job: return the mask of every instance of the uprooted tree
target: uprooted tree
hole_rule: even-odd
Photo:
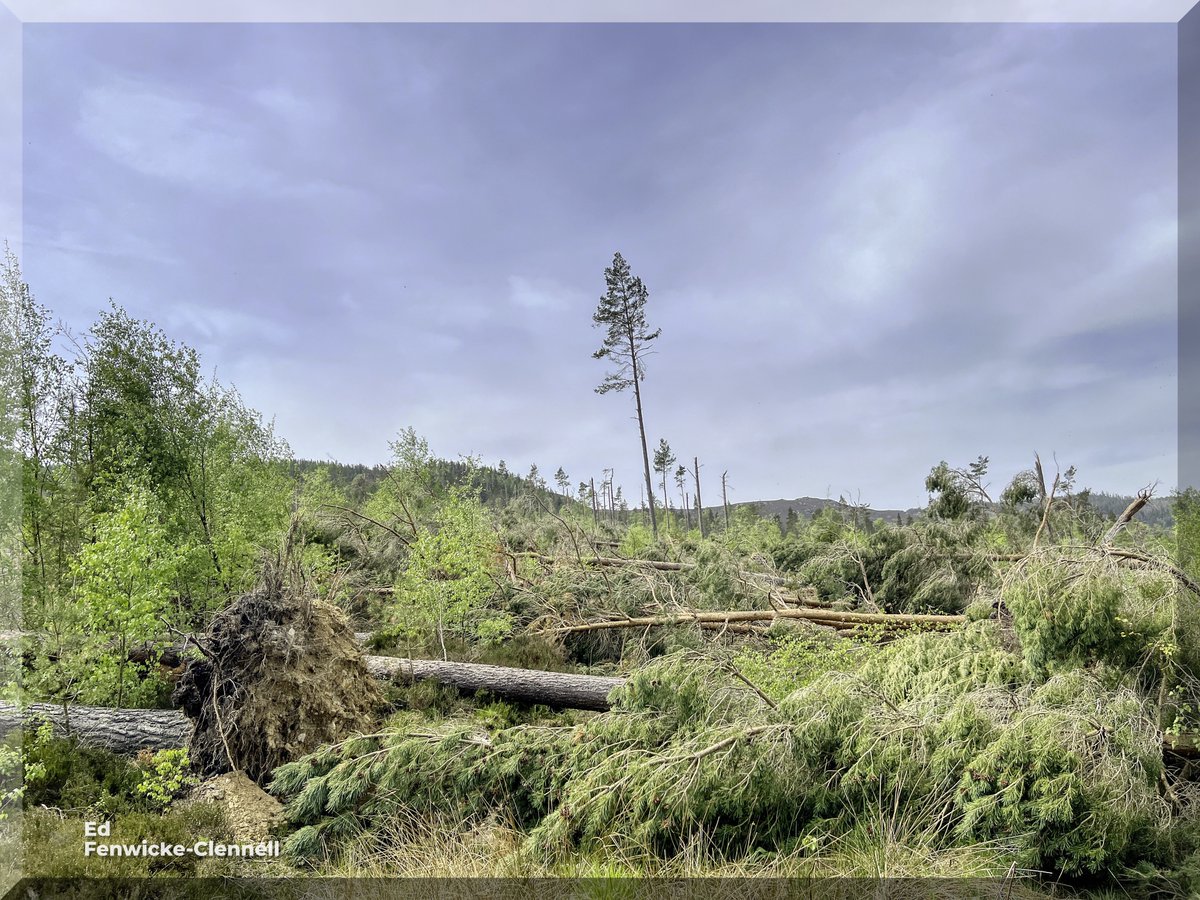
[[[207,632],[195,642],[203,656],[187,665],[172,698],[195,723],[189,746],[194,764],[206,775],[240,770],[256,781],[263,782],[277,766],[368,727],[377,720],[383,698],[362,657],[361,649],[344,615],[338,609],[288,588],[283,577],[269,573],[258,590],[239,599],[216,617]]]

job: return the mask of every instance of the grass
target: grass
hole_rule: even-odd
[[[984,844],[946,850],[931,850],[930,835],[903,810],[897,817],[862,823],[848,834],[825,842],[818,841],[785,854],[754,854],[735,860],[723,857],[703,836],[694,838],[670,859],[617,847],[594,847],[589,853],[570,853],[550,864],[524,850],[522,833],[495,819],[465,823],[452,823],[414,816],[399,817],[348,844],[339,856],[316,867],[311,874],[322,877],[409,878],[731,878],[985,879],[998,880],[1030,873],[1013,873],[1005,847]],[[1040,897],[1044,894],[1018,877],[1007,889],[1010,897]]]

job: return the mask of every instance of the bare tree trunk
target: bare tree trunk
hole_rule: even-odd
[[[695,481],[697,514],[701,538],[705,537],[705,531],[703,519],[703,508],[701,498],[701,490],[698,471],[699,470],[698,457],[694,457],[694,468],[693,472]]]
[[[1109,544],[1149,502],[1153,493],[1153,486],[1142,489],[1122,513],[1113,525],[1106,533],[1098,544],[1102,546]]]
[[[598,710],[609,709],[608,694],[624,682],[619,678],[571,674],[479,664],[406,659],[387,657],[369,656],[365,658],[369,673],[380,679],[434,680],[469,693],[484,690],[506,699],[549,705],[553,707]]]
[[[367,656],[364,660],[371,675],[382,680],[434,680],[469,693],[485,690],[506,699],[555,707],[603,711],[609,708],[608,695],[625,681],[621,678],[571,674],[477,664]],[[60,733],[69,732],[87,745],[104,747],[117,753],[132,754],[143,749],[181,748],[188,746],[192,731],[192,722],[179,710],[151,710],[33,704],[23,710],[13,704],[0,703],[0,739],[21,726],[32,732],[43,721],[50,721]]]
[[[727,470],[722,473],[722,493],[724,513],[724,520],[725,530],[728,531],[729,527],[729,505],[727,497]]]
[[[598,527],[598,508],[594,482],[594,478],[589,479],[591,500],[593,512],[594,525]]]
[[[643,460],[644,470],[645,487],[650,499],[649,505],[652,531],[653,536],[657,540],[657,519],[655,510],[649,457],[644,424],[642,402],[640,392],[640,377],[638,360],[634,348],[634,343],[631,335],[630,342],[633,355],[633,379],[635,394],[635,400]]]

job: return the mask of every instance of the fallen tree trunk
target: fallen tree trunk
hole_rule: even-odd
[[[583,564],[607,567],[638,568],[661,571],[678,572],[693,571],[697,564],[686,562],[676,562],[596,556],[582,556],[577,560]],[[758,579],[777,586],[791,586],[794,582],[782,577],[763,573],[739,570],[738,574],[743,577]],[[523,554],[546,564],[562,563],[562,559],[539,553],[530,552]]]
[[[610,709],[609,695],[626,680],[622,678],[559,673],[477,664],[369,656],[364,659],[371,675],[382,680],[429,679],[467,691],[487,690],[504,698],[564,707],[603,711]],[[103,747],[115,753],[131,755],[143,749],[156,750],[187,747],[192,731],[192,722],[180,711],[32,704],[22,710],[12,704],[0,703],[0,739],[21,726],[30,732],[48,720],[60,735],[68,731],[86,745]],[[1163,735],[1163,751],[1190,757],[1197,755],[1196,747],[1200,734]]]
[[[382,679],[434,680],[470,692],[486,690],[502,698],[559,707],[601,711],[609,708],[608,694],[624,681],[619,678],[561,673],[479,664],[369,656],[364,659],[372,675]]]
[[[622,628],[653,627],[695,623],[702,625],[773,621],[779,619],[797,619],[837,628],[853,628],[861,626],[880,625],[904,628],[917,626],[950,627],[965,623],[967,617],[959,615],[920,615],[842,612],[820,609],[784,609],[778,610],[724,611],[713,612],[701,611],[668,616],[637,617],[554,627],[535,632],[539,634],[563,634]]]
[[[80,706],[67,706],[38,703],[29,705],[23,710],[12,704],[0,703],[0,738],[22,726],[28,733],[36,730],[43,722],[50,721],[58,734],[70,733],[76,735],[87,745],[101,747],[119,754],[131,755],[143,749],[159,750],[187,746],[192,730],[191,722],[182,712],[175,710],[138,710]]]
[[[479,664],[366,656],[364,661],[371,676],[384,681],[433,680],[470,692],[486,690],[504,699],[556,707],[601,711],[609,709],[608,694],[624,682],[621,678],[550,672]],[[104,747],[118,753],[131,754],[140,750],[184,747],[189,743],[193,723],[179,710],[116,709],[104,707],[66,706],[51,704],[32,704],[23,710],[4,702],[0,707],[0,738],[20,726],[31,732],[44,721],[50,721],[59,734],[70,732],[87,745]]]

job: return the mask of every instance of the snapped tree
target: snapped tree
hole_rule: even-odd
[[[593,316],[594,326],[607,329],[600,349],[594,352],[593,358],[610,360],[615,366],[595,390],[600,394],[633,388],[643,461],[643,468],[653,536],[657,539],[657,524],[641,394],[641,383],[644,378],[644,360],[651,342],[660,336],[661,328],[650,332],[644,310],[649,293],[640,278],[633,275],[627,262],[619,252],[614,254],[612,266],[605,270],[607,289]]]

